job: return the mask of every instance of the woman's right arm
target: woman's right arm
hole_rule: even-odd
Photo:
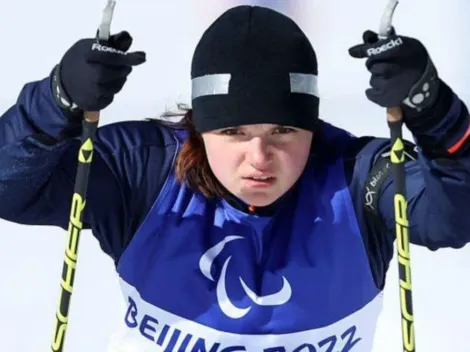
[[[81,39],[71,46],[49,77],[25,85],[19,95],[17,102],[0,117],[0,218],[21,224],[58,226],[67,229],[77,168],[83,111],[100,111],[106,108],[122,88],[133,67],[145,63],[145,52],[127,52],[132,42],[132,37],[124,31],[110,37],[106,47],[93,45],[95,38]],[[84,228],[92,230],[104,251],[116,261],[129,242],[160,190],[171,166],[176,143],[169,132],[148,121],[131,121],[113,124],[98,128],[94,144],[94,153],[90,171],[84,215]]]
[[[67,230],[78,160],[79,138],[81,131],[81,115],[72,118],[57,106],[52,95],[52,75],[42,80],[26,84],[19,95],[17,102],[0,117],[0,218],[20,224],[58,226]],[[111,124],[98,128],[94,145],[94,153],[90,171],[84,220],[84,229],[91,229],[104,251],[117,261],[157,196],[170,169],[176,144],[172,137],[155,123],[141,120]]]
[[[49,77],[40,81],[26,84],[19,95],[17,102],[4,113],[0,120],[0,218],[22,224],[41,225],[53,225],[66,228],[70,201],[74,184],[74,168],[76,164],[71,156],[78,153],[78,140],[71,136],[67,136],[66,130],[80,130],[80,122],[67,119],[65,115],[53,101],[51,87],[51,79]],[[92,179],[103,179],[107,175],[94,172]]]

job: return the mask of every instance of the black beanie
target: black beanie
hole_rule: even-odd
[[[306,36],[293,20],[282,14],[268,8],[244,5],[232,8],[221,15],[204,33],[195,50],[191,67],[193,121],[197,131],[201,132],[242,125],[261,123],[268,123],[291,126],[307,130],[314,131],[319,111],[319,101],[317,83],[317,60],[313,47]]]

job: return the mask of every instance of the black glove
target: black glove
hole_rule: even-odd
[[[55,101],[63,110],[73,113],[77,111],[99,111],[111,104],[115,96],[122,88],[134,66],[140,65],[146,61],[146,54],[142,52],[127,53],[132,43],[132,38],[128,32],[124,31],[110,37],[105,43],[99,42],[95,39],[82,39],[75,43],[64,55],[59,65],[56,66],[53,77],[53,89]]]
[[[367,58],[366,66],[372,75],[370,81],[371,88],[366,90],[366,95],[369,100],[383,107],[402,106],[405,119],[424,114],[425,110],[433,106],[438,97],[440,83],[436,69],[431,60],[424,45],[419,41],[413,38],[396,35],[393,29],[389,39],[379,40],[377,33],[369,30],[363,33],[363,43],[350,48],[348,53],[355,58]]]

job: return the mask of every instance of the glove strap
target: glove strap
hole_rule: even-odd
[[[56,65],[53,71],[52,82],[52,88],[54,100],[59,107],[66,112],[74,114],[80,111],[78,107],[71,99],[66,92],[61,82],[60,77],[60,65]]]
[[[424,110],[434,105],[435,102],[438,96],[439,86],[439,81],[437,71],[432,61],[428,58],[427,64],[424,72],[422,76],[418,82],[413,86],[409,93],[407,98],[403,102],[404,105],[410,108],[415,110],[415,113],[420,113]]]

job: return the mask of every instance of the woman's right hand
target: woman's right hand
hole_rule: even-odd
[[[56,68],[53,81],[53,89],[56,103],[63,109],[73,111],[79,109],[83,111],[99,111],[111,104],[115,96],[123,87],[134,66],[140,65],[146,61],[146,52],[127,52],[132,45],[132,38],[127,31],[123,31],[110,37],[106,43],[100,42],[95,39],[82,39],[76,42],[65,54],[60,63]]]

